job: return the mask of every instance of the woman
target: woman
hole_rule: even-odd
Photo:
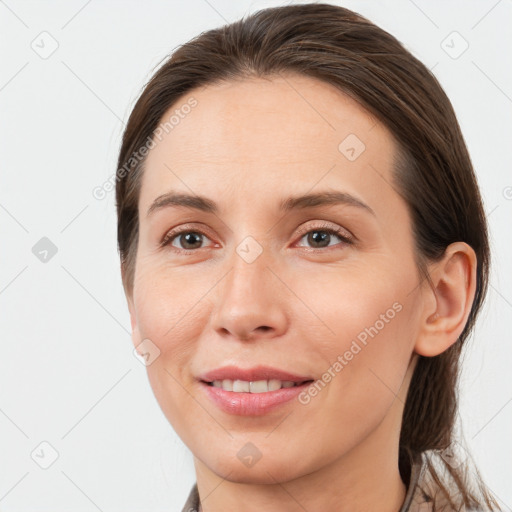
[[[130,115],[120,152],[116,187],[119,252],[135,347],[147,356],[147,370],[152,389],[167,419],[193,453],[197,481],[183,510],[348,511],[499,510],[454,433],[457,408],[456,385],[461,349],[473,327],[487,289],[489,254],[486,220],[475,175],[452,106],[434,76],[392,36],[353,11],[327,4],[305,4],[267,9],[219,29],[205,32],[178,49],[150,80]]]

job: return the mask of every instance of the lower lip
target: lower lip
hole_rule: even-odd
[[[261,393],[235,392],[229,391],[209,385],[204,382],[200,383],[208,396],[216,405],[226,413],[244,416],[259,415],[265,414],[292,400],[309,386],[312,381],[297,386]]]

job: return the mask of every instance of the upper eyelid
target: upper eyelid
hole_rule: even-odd
[[[303,225],[298,228],[299,234],[303,234],[313,230],[328,230],[336,232],[338,231],[342,233],[336,233],[339,235],[345,232],[348,238],[356,240],[356,238],[347,228],[338,225],[334,223],[330,223],[327,221],[320,221],[323,223],[320,225],[313,225],[311,226]]]
[[[186,224],[176,226],[176,227],[170,229],[165,232],[162,238],[162,242],[169,238],[173,238],[184,233],[193,232],[197,232],[206,236],[210,237],[208,234],[209,229],[202,227],[198,228],[195,226],[188,224],[190,223],[184,223]]]

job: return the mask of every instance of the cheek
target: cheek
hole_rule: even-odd
[[[139,334],[141,338],[149,338],[156,344],[163,355],[176,351],[183,351],[188,342],[192,342],[200,334],[201,326],[198,318],[209,290],[215,285],[214,281],[206,275],[199,273],[193,275],[176,268],[169,270],[160,265],[154,265],[146,267],[142,266],[137,276],[134,287],[135,304]]]
[[[329,300],[324,302],[320,315],[322,319],[334,332],[317,344],[314,349],[318,353],[309,355],[313,361],[319,352],[324,366],[316,368],[322,373],[317,394],[302,398],[312,425],[323,425],[323,435],[333,443],[321,446],[326,458],[332,456],[332,452],[341,453],[358,442],[378,427],[391,408],[399,407],[406,397],[399,393],[408,368],[414,342],[417,310],[409,287],[402,282],[397,285],[390,280],[373,280],[372,286],[366,286],[354,278],[354,283],[349,279],[326,283]],[[311,331],[309,340],[316,339]]]
[[[369,400],[372,396],[389,394],[393,399],[393,392],[397,392],[405,375],[414,344],[417,322],[414,295],[410,293],[412,287],[403,275],[394,279],[391,273],[380,272],[380,276],[372,276],[371,272],[359,272],[357,268],[349,272],[334,273],[329,277],[319,274],[305,280],[298,293],[308,298],[309,303],[317,313],[318,319],[313,324],[306,322],[312,315],[302,320],[304,330],[308,331],[307,338],[315,341],[312,358],[319,354],[325,368],[316,368],[322,373],[322,380],[329,381],[330,393],[343,394],[348,400],[351,395],[355,401],[361,401],[365,395]],[[322,330],[317,329],[321,322]]]
[[[316,328],[320,323],[330,335],[324,337],[324,332],[311,333],[310,339],[323,340],[317,348],[327,350],[332,349],[336,351],[348,349],[352,340],[356,339],[364,346],[365,341],[380,337],[382,333],[392,331],[390,327],[403,317],[404,292],[401,288],[407,288],[390,277],[382,278],[387,274],[381,270],[379,274],[374,276],[367,268],[359,268],[354,265],[348,268],[323,270],[315,273],[308,271],[307,278],[298,279],[295,288],[298,296],[307,298],[304,302],[308,310],[307,316],[303,314],[297,319],[307,327],[307,323],[314,323]]]
[[[159,349],[159,355],[146,369],[151,388],[165,416],[183,438],[199,412],[187,389],[190,384],[189,368],[191,360],[196,349],[196,341],[200,335],[204,326],[199,317],[204,317],[207,291],[215,284],[206,276],[202,274],[200,279],[195,279],[175,268],[170,270],[152,263],[152,267],[141,267],[134,286],[134,297],[137,316],[138,337],[142,340],[149,339]]]

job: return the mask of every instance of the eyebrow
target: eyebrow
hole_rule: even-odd
[[[290,197],[281,201],[279,207],[280,211],[285,212],[316,207],[340,204],[356,207],[376,216],[374,210],[368,205],[356,197],[348,193],[339,191],[326,191],[322,192]],[[183,207],[202,211],[208,213],[217,214],[220,210],[215,202],[203,196],[172,192],[168,192],[156,198],[147,211],[147,216],[150,216],[155,211],[170,207]]]

